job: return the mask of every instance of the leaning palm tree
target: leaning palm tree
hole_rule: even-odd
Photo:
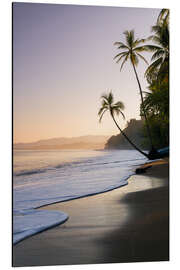
[[[126,43],[120,42],[116,42],[113,44],[118,46],[118,49],[122,50],[123,48],[123,51],[117,54],[113,59],[117,59],[116,63],[119,63],[122,59],[122,65],[121,63],[120,72],[125,64],[129,59],[131,63],[132,64],[137,81],[139,88],[141,98],[142,108],[145,119],[148,135],[150,141],[151,149],[154,149],[152,141],[152,138],[148,120],[147,117],[144,105],[143,95],[141,86],[136,69],[136,67],[139,61],[139,58],[143,60],[144,62],[148,64],[146,60],[140,53],[146,50],[144,46],[140,45],[145,42],[145,39],[135,39],[134,34],[134,30],[130,30],[132,31],[125,31],[124,33],[126,41]]]
[[[115,118],[115,114],[119,115],[120,113],[125,120],[125,117],[122,111],[124,108],[124,104],[120,101],[114,103],[114,98],[112,92],[108,93],[110,94],[105,94],[101,96],[102,100],[101,108],[100,108],[98,113],[99,117],[99,121],[101,122],[103,116],[106,111],[109,111],[112,118],[115,124],[120,131],[121,133],[131,145],[133,147],[142,154],[146,157],[148,158],[148,154],[145,153],[138,148],[127,136],[120,127],[117,122]]]

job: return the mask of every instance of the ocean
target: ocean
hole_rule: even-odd
[[[65,222],[68,218],[68,213],[57,211],[38,210],[39,207],[57,202],[65,201],[109,191],[128,184],[127,179],[134,174],[135,167],[146,162],[148,160],[136,151],[132,150],[97,151],[95,150],[47,150],[41,151],[35,150],[15,150],[13,154],[13,243],[15,244],[32,235],[51,227]]]

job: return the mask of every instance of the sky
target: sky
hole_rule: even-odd
[[[14,3],[13,8],[13,122],[14,142],[28,142],[56,137],[73,137],[87,135],[113,135],[119,132],[107,112],[100,125],[97,114],[100,107],[100,96],[112,90],[116,101],[122,101],[125,105],[124,113],[126,117],[125,122],[120,116],[117,120],[121,127],[125,127],[127,121],[132,118],[140,119],[139,114],[140,97],[137,82],[130,63],[125,64],[123,69],[120,73],[120,66],[112,59],[118,52],[117,48],[112,44],[116,41],[124,41],[123,31],[134,29],[136,38],[147,38],[151,33],[151,26],[155,24],[160,9],[107,7],[50,4]],[[148,65],[140,62],[137,69],[143,90],[147,91],[147,84],[143,74]],[[150,54],[146,53],[145,57],[150,62]]]

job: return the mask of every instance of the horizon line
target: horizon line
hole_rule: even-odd
[[[19,142],[13,142],[13,145],[18,144],[23,144],[34,143],[38,142],[43,141],[54,139],[66,138],[71,139],[85,137],[89,137],[87,136],[92,137],[110,137],[114,135],[115,134],[107,135],[88,135],[90,134],[86,135],[74,136],[73,137],[67,136],[57,137],[53,137],[45,139],[38,139],[34,141],[22,142],[23,141]]]

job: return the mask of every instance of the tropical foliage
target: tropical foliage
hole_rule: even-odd
[[[142,115],[145,108],[151,127],[152,137],[156,147],[161,147],[169,145],[169,10],[163,9],[160,13],[157,20],[157,24],[152,27],[153,35],[148,38],[148,40],[152,40],[154,44],[150,45],[146,45],[147,50],[153,53],[151,58],[152,62],[145,72],[145,75],[149,84],[148,88],[150,92],[146,92],[143,107],[141,103],[141,111]]]
[[[142,145],[145,146],[149,145],[148,141],[150,141],[151,147],[149,155],[145,154],[137,145],[132,142],[125,130],[122,130],[115,119],[115,115],[121,114],[124,119],[123,109],[125,108],[122,102],[118,102],[114,103],[114,99],[112,93],[102,96],[102,106],[99,111],[100,122],[106,111],[109,111],[112,118],[124,138],[137,150],[142,154],[150,158],[157,157],[157,153],[155,148],[160,148],[169,145],[169,57],[169,9],[162,9],[157,19],[156,25],[152,26],[152,35],[146,39],[141,39],[135,38],[134,32],[133,30],[124,32],[125,38],[125,42],[120,41],[114,43],[120,51],[114,58],[117,63],[121,63],[120,70],[122,69],[125,63],[129,60],[132,65],[138,85],[141,98],[140,114],[145,120],[144,135],[146,138],[145,144],[142,140]],[[144,92],[142,90],[136,68],[140,58],[147,64],[149,64],[141,53],[145,51],[152,53],[151,59],[151,63],[147,68],[145,72],[145,77],[148,83],[148,91]],[[120,137],[111,139],[109,142],[115,145],[117,140],[118,142]]]
[[[152,40],[151,41],[156,44],[149,45],[145,45],[144,48],[149,51],[153,53],[151,59],[153,62],[147,69],[145,73],[146,77],[151,77],[155,73],[162,76],[162,73],[166,73],[167,68],[168,70],[169,56],[169,31],[168,16],[169,12],[167,14],[163,20],[162,13],[158,18],[157,23],[156,25],[152,27],[152,31],[154,34],[149,37],[148,40]]]

